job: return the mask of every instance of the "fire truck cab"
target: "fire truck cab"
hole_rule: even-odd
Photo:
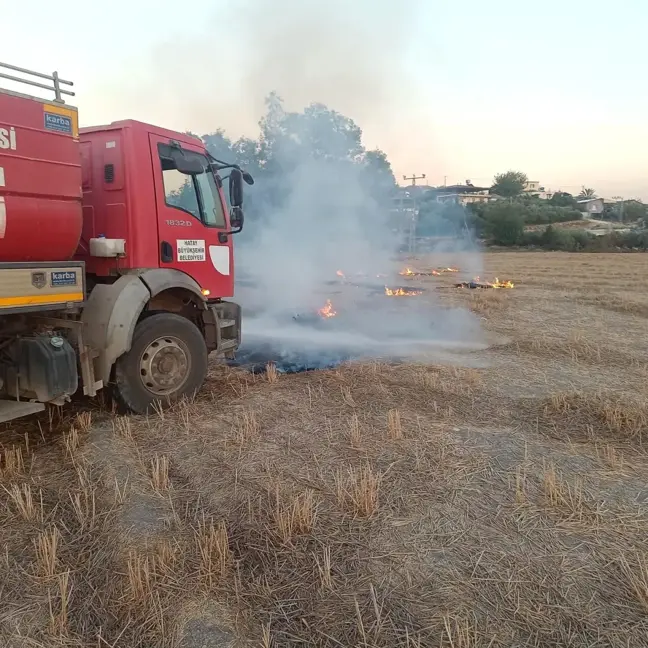
[[[197,138],[131,120],[79,130],[76,109],[63,103],[61,84],[71,84],[58,78],[0,63],[0,78],[55,90],[54,102],[0,88],[0,422],[43,409],[46,403],[63,403],[81,386],[89,396],[110,384],[119,402],[130,411],[145,413],[159,401],[163,406],[200,389],[206,375],[208,353],[230,358],[240,343],[240,307],[231,300],[234,284],[233,236],[243,228],[243,183],[253,184],[252,178],[237,166],[214,159]],[[53,87],[2,72],[2,68],[52,81]],[[230,209],[223,193],[223,179],[229,180]]]

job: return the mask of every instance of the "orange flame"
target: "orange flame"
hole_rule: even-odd
[[[421,295],[422,291],[411,289],[405,289],[401,288],[391,289],[385,286],[385,296],[410,296]]]
[[[340,270],[337,270],[336,273],[336,275],[342,278],[345,278],[345,274]]]
[[[333,307],[330,299],[327,299],[324,307],[318,309],[318,314],[324,318],[328,318],[335,317],[337,314]]]
[[[494,282],[482,281],[478,275],[472,280],[476,283],[480,283],[493,288],[514,288],[515,285],[511,280],[501,281],[496,277]]]
[[[455,273],[459,272],[459,269],[455,267],[440,267],[426,271],[415,271],[408,267],[399,272],[400,275],[408,277],[429,275],[434,276],[439,276],[445,273]]]

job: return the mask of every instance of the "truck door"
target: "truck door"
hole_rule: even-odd
[[[210,169],[208,160],[199,146],[174,143],[162,137],[149,134],[154,171],[157,212],[158,236],[161,268],[173,268],[190,275],[210,298],[232,297],[234,283],[232,249],[232,237],[222,235],[230,228],[222,188]]]

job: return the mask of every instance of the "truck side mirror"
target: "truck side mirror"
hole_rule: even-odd
[[[182,150],[176,151],[174,149],[173,156],[173,160],[178,171],[186,175],[191,175],[203,173],[205,169],[202,160],[197,156],[189,154],[190,155],[185,156]]]
[[[229,178],[229,185],[230,205],[234,208],[240,208],[243,204],[243,173],[240,169],[233,168],[230,173]]]
[[[230,223],[231,227],[237,231],[232,233],[237,233],[241,231],[243,227],[244,221],[244,215],[243,211],[241,207],[232,207],[230,214]]]

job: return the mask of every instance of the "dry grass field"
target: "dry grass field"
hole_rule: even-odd
[[[517,253],[486,254],[486,276],[515,281],[514,290],[454,290],[452,275],[420,279],[445,302],[468,306],[501,342],[475,354],[483,368],[378,363],[351,364],[330,370],[286,375],[250,373],[216,366],[196,400],[150,418],[119,417],[96,405],[74,406],[35,421],[17,422],[0,431],[0,646],[17,647],[123,648],[146,647],[210,648],[243,645],[261,646],[503,648],[528,646],[631,647],[647,645],[648,628],[648,254]]]

